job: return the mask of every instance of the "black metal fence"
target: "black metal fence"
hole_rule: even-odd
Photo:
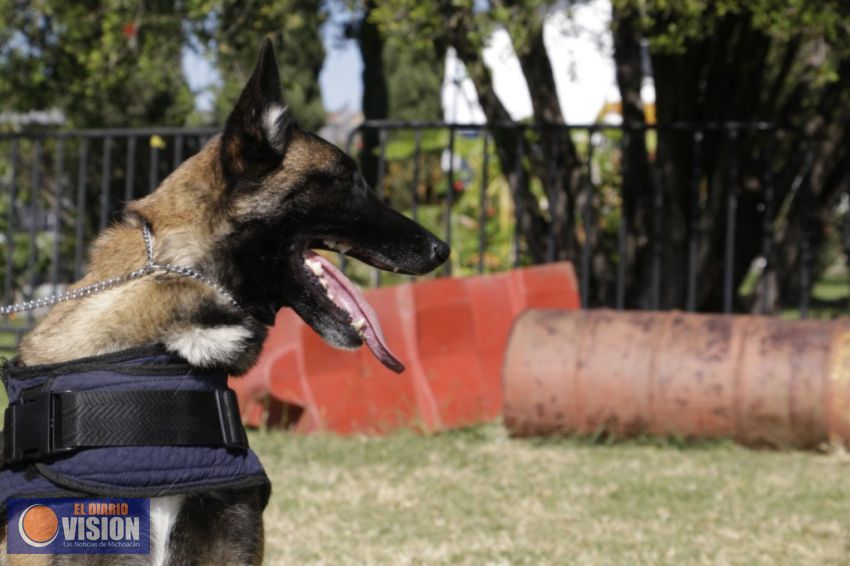
[[[130,129],[76,130],[19,134],[0,134],[0,248],[4,305],[50,295],[81,276],[85,267],[88,246],[94,235],[115,219],[126,203],[155,189],[163,178],[186,158],[196,152],[217,130],[209,128],[146,128]],[[39,313],[30,312],[0,322],[0,333],[16,340],[31,327]],[[0,342],[0,349],[8,348],[11,344]]]
[[[577,266],[584,307],[647,308],[771,313],[795,309],[802,318],[810,315],[814,280],[821,254],[826,248],[843,257],[842,299],[824,309],[830,316],[847,309],[846,257],[850,251],[850,198],[850,165],[838,168],[839,178],[828,198],[815,184],[815,162],[821,140],[767,123],[714,122],[628,127],[602,124],[545,126],[549,134],[569,137],[575,151],[569,169],[581,177],[572,180],[569,222],[576,228],[578,245],[559,254]],[[389,199],[409,190],[408,209],[415,218],[421,205],[423,155],[436,150],[451,157],[441,164],[443,196],[440,230],[450,244],[454,244],[458,200],[465,196],[454,190],[459,164],[468,167],[467,158],[477,152],[480,156],[469,184],[478,185],[477,234],[477,250],[471,252],[475,272],[487,271],[483,259],[488,249],[487,186],[500,172],[494,137],[500,136],[504,152],[506,136],[519,158],[509,184],[515,185],[534,168],[532,160],[546,161],[545,131],[537,126],[513,123],[480,125],[428,122],[370,121],[350,134],[347,145],[350,154],[360,133],[376,132],[378,163],[375,185]],[[628,191],[629,147],[640,142],[647,151],[647,170],[644,184],[632,180]],[[548,186],[557,184],[548,172],[555,168],[551,161],[544,163],[535,193],[540,201],[558,202]],[[510,253],[512,266],[529,263],[528,242],[524,247],[517,229]],[[547,237],[545,261],[555,260],[559,244],[554,228]],[[516,197],[510,204],[518,227],[523,206]],[[431,148],[424,148],[426,134],[443,133]],[[644,282],[642,294],[634,272],[642,268]],[[390,170],[401,163],[411,173],[406,176]],[[390,151],[399,140],[407,144],[407,151]],[[466,265],[465,258],[455,258],[454,266]],[[682,226],[676,231],[669,227],[677,222]],[[644,226],[630,225],[637,218]],[[629,294],[641,296],[629,301]]]
[[[681,308],[696,310],[709,287],[722,295],[722,310],[731,313],[740,294],[767,284],[766,272],[779,279],[793,277],[798,282],[800,315],[809,314],[815,255],[824,243],[803,229],[797,239],[799,251],[793,265],[773,265],[777,209],[789,206],[787,195],[806,191],[805,162],[810,156],[801,155],[803,174],[792,178],[796,186],[778,188],[770,166],[754,171],[750,161],[747,177],[759,179],[756,194],[742,183],[737,145],[746,143],[749,155],[768,156],[782,140],[781,132],[769,124],[707,123],[630,128],[600,124],[556,127],[559,136],[569,136],[575,152],[570,220],[575,241],[570,258],[576,265],[585,306],[628,307],[628,294],[635,285],[630,254],[645,253],[646,308],[666,308],[664,296],[674,277],[681,283]],[[150,128],[93,130],[0,135],[0,248],[4,305],[49,294],[78,278],[84,269],[87,245],[96,233],[117,217],[126,202],[152,191],[166,175],[216,133],[214,129]],[[493,271],[530,263],[529,246],[518,229],[523,212],[513,197],[516,180],[547,158],[536,127],[519,124],[489,125],[375,121],[362,124],[348,137],[347,150],[354,153],[365,132],[373,132],[378,140],[376,189],[390,202],[442,235],[453,247],[453,260],[443,273],[460,275]],[[623,158],[634,141],[641,139],[650,156],[645,215],[636,215],[627,208],[636,204],[622,189],[629,162]],[[742,236],[737,213],[740,197],[757,198],[763,213],[758,231],[749,225]],[[527,183],[540,205],[539,217],[553,219],[554,213],[547,205],[560,202],[545,179]],[[496,135],[503,146],[506,133],[515,143],[516,170],[502,175]],[[659,159],[659,155],[686,149],[688,177],[663,170],[675,161]],[[21,333],[33,324],[33,313],[0,325],[0,331]],[[760,239],[757,261],[742,264],[741,239],[751,247],[754,232]],[[680,199],[682,229],[671,234],[668,200]],[[562,257],[554,228],[544,243],[546,261]],[[723,250],[714,264],[700,259],[721,237]],[[392,276],[367,272],[365,279],[376,285],[394,280]],[[701,158],[709,147],[723,161],[720,169]],[[770,311],[767,300],[761,297],[749,310]],[[645,226],[630,226],[630,220],[646,217]],[[790,206],[805,207],[808,199],[796,198]],[[845,253],[850,242],[845,235],[839,246]],[[843,226],[846,230],[850,217],[844,209]],[[676,257],[667,253],[673,248],[684,250]]]

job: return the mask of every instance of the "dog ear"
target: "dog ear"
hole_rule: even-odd
[[[280,164],[293,126],[288,109],[283,100],[279,73],[271,41],[267,38],[263,41],[255,69],[226,122],[221,143],[221,161],[225,177],[230,181],[243,177],[256,178]]]

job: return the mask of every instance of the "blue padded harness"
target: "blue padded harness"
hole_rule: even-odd
[[[8,498],[87,495],[117,497],[150,497],[204,492],[224,488],[262,487],[267,502],[270,491],[270,483],[256,454],[248,446],[224,371],[193,368],[185,360],[167,352],[159,345],[77,360],[62,364],[21,367],[12,362],[7,365],[4,379],[11,409],[7,411],[5,427],[32,428],[27,416],[11,410],[26,404],[28,399],[50,399],[52,404],[66,403],[63,410],[50,413],[49,433],[54,436],[54,427],[72,429],[75,421],[91,437],[87,427],[106,437],[104,442],[83,443],[59,451],[49,450],[33,458],[17,459],[10,457],[9,437],[6,433],[6,464],[0,471],[0,509],[5,508]],[[126,406],[102,407],[115,397],[115,391],[123,398],[140,397],[145,403],[153,399],[189,398],[195,404],[195,397],[221,405],[221,414],[230,416],[230,420],[222,418],[221,431],[214,431],[223,441],[200,443],[205,445],[168,445],[168,438],[180,436],[164,424],[156,431],[157,423],[176,423],[188,430],[202,421],[192,412],[207,413],[190,405],[184,416],[146,410],[136,415]],[[146,446],[146,437],[133,438],[132,424],[119,430],[110,430],[109,423],[138,421],[149,428],[145,433],[159,439]],[[94,411],[82,410],[77,416],[69,405],[76,397],[83,398]],[[182,444],[192,443],[192,434],[185,434]],[[105,433],[97,429],[97,422],[105,423]]]

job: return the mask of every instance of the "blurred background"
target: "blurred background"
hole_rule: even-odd
[[[251,434],[276,486],[267,518],[270,563],[313,561],[328,563],[847,563],[850,489],[846,450],[832,443],[836,429],[850,440],[850,334],[842,334],[850,301],[850,14],[846,0],[432,0],[86,0],[0,0],[0,282],[4,304],[50,295],[81,276],[89,240],[217,133],[249,75],[262,38],[273,37],[287,103],[300,123],[356,156],[366,179],[385,200],[452,243],[451,262],[408,293],[390,285],[411,281],[347,260],[344,271],[368,291],[384,324],[401,328],[399,304],[415,304],[419,323],[406,377],[380,374],[373,361],[335,357],[293,315],[273,330],[269,344],[278,344],[239,389],[245,420],[264,429]],[[502,408],[501,362],[512,317],[531,305],[574,309],[577,330],[529,365],[561,372],[571,348],[622,366],[590,379],[575,369],[577,415],[588,416],[581,439],[511,440],[498,422]],[[642,403],[655,410],[670,382],[684,384],[669,403],[692,429],[664,428],[660,439],[642,435],[659,415],[624,424],[588,409],[619,401],[623,415]],[[748,318],[717,317],[693,327],[685,364],[665,346],[687,333],[676,312],[777,315],[756,327]],[[629,340],[582,326],[583,316],[614,316],[580,307],[634,310]],[[280,435],[265,428],[381,433],[399,426],[421,432],[461,428],[433,436],[403,432],[384,438]],[[0,350],[10,352],[41,312],[6,319],[0,326]],[[800,444],[831,454],[752,452],[715,439],[718,435],[784,447]],[[751,334],[762,365],[747,365],[742,344]],[[556,273],[536,296],[533,273]],[[731,391],[710,415],[705,400]],[[615,441],[618,425],[637,441]],[[457,301],[442,311],[434,297]],[[552,380],[567,405],[574,398]],[[592,389],[613,375],[611,389]]]
[[[260,40],[270,34],[275,40],[286,99],[301,124],[358,155],[365,178],[395,205],[454,241],[452,273],[466,274],[557,260],[572,260],[580,278],[584,306],[833,315],[847,307],[848,196],[850,169],[848,154],[848,12],[840,1],[741,2],[567,1],[350,1],[16,2],[0,2],[0,181],[8,189],[0,200],[0,231],[19,240],[4,268],[6,301],[15,287],[31,296],[42,283],[59,284],[78,274],[86,240],[132,199],[149,190],[220,127],[251,70]],[[353,266],[354,277],[375,284],[377,277]]]

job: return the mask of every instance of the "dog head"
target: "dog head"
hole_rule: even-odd
[[[358,290],[328,261],[312,250],[336,250],[380,269],[415,275],[427,273],[445,262],[451,252],[448,245],[416,223],[389,207],[364,181],[354,160],[331,143],[301,129],[293,120],[284,101],[271,41],[264,41],[255,70],[228,119],[219,143],[219,162],[225,187],[220,208],[225,211],[233,227],[219,253],[224,255],[222,264],[233,266],[226,279],[243,304],[257,319],[271,325],[278,308],[290,306],[327,342],[339,348],[355,348],[365,343],[386,366],[398,372],[404,368],[387,349],[374,313]]]

